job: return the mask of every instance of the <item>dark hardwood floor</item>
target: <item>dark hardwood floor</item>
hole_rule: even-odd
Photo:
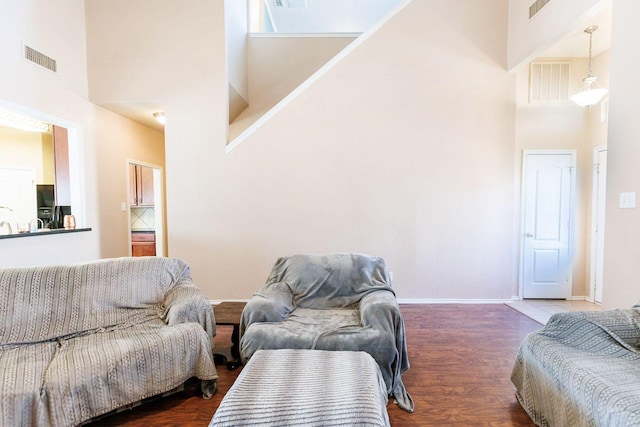
[[[517,401],[509,377],[519,344],[528,333],[541,328],[540,324],[502,304],[472,305],[436,304],[432,305],[401,305],[405,321],[409,355],[411,367],[403,376],[404,382],[415,403],[415,412],[411,414],[399,408],[390,401],[388,411],[392,426],[535,426]],[[110,426],[207,426],[220,402],[242,369],[230,371],[219,365],[219,390],[210,401],[199,397],[181,393],[139,406],[129,411],[110,416],[91,425]],[[230,341],[231,327],[219,326],[216,342],[222,344]]]

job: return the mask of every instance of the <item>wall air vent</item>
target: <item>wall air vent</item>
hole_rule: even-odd
[[[531,62],[530,68],[529,103],[550,102],[565,102],[569,100],[569,90],[570,62],[555,61]]]
[[[530,19],[538,13],[546,4],[550,2],[550,0],[537,0],[530,6],[529,11],[529,17]]]
[[[29,61],[37,65],[53,72],[57,72],[57,64],[56,60],[24,44],[24,58]]]

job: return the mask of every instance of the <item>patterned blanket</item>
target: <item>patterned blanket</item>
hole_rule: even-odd
[[[516,395],[523,407],[538,426],[640,426],[640,335],[638,306],[631,310],[561,313],[554,315],[543,329],[532,333],[521,344],[513,370],[511,378],[517,390]]]
[[[390,426],[386,408],[387,400],[386,387],[379,368],[374,359],[365,352],[354,352],[285,349],[281,350],[257,350],[224,398],[209,425],[214,426],[340,426]]]
[[[80,265],[0,269],[0,426],[73,426],[97,416],[175,388],[193,376],[201,379],[207,395],[213,394],[217,374],[213,361],[211,342],[216,330],[211,305],[191,281],[188,266],[180,259],[146,258],[104,260]]]

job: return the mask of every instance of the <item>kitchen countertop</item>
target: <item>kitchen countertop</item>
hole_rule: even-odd
[[[52,229],[48,231],[44,231],[23,233],[16,233],[0,235],[0,239],[19,238],[37,236],[43,236],[55,234],[66,234],[70,233],[91,231],[93,228],[88,228],[66,229],[63,228],[59,229]]]

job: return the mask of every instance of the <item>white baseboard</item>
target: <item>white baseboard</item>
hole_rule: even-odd
[[[223,302],[248,302],[248,299],[227,299],[223,300],[210,300],[210,303],[213,305],[217,305]]]
[[[504,304],[519,300],[518,296],[511,299],[405,299],[401,298],[397,299],[399,304],[417,305],[420,304]],[[248,302],[248,299],[226,299],[224,300],[210,300],[211,305],[217,305],[223,302]]]
[[[513,299],[405,299],[399,298],[397,300],[399,304],[501,304],[513,302]]]
[[[593,300],[590,301],[590,298],[586,296],[572,296],[567,299],[567,300],[576,301],[586,301],[593,302]]]

